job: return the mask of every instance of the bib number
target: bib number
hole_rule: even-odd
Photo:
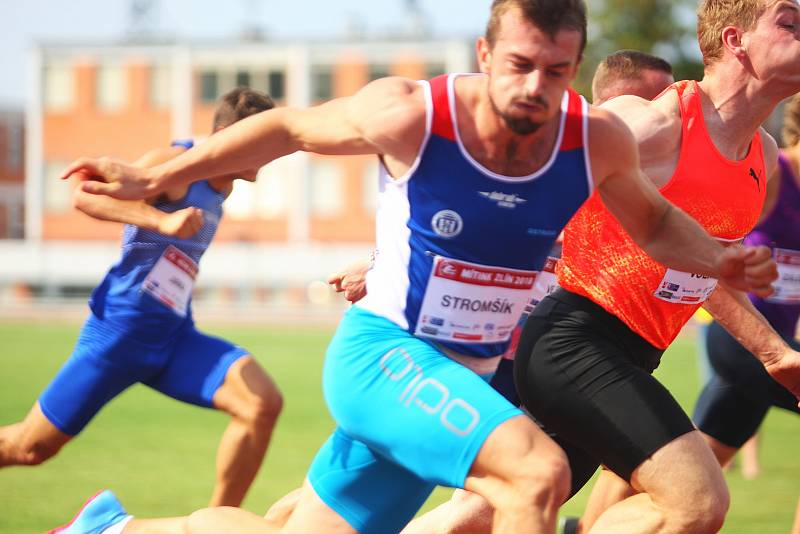
[[[668,269],[654,294],[656,298],[668,302],[691,305],[703,303],[715,289],[718,281],[715,278]]]
[[[765,300],[780,304],[800,304],[800,251],[776,248],[774,251],[774,256],[777,266],[779,275],[778,279],[774,284],[775,293],[769,297]]]
[[[142,287],[144,291],[169,308],[179,316],[184,317],[188,314],[188,307],[198,270],[197,264],[187,255],[175,247],[170,245],[164,252],[145,279]]]
[[[537,273],[533,271],[513,270],[500,267],[487,266],[436,256],[420,311],[420,316],[414,335],[444,341],[470,343],[502,343],[508,341],[526,305],[531,297]]]

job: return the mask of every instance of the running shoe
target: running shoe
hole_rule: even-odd
[[[104,490],[94,496],[87,501],[69,523],[48,532],[48,534],[99,534],[106,529],[125,519],[128,515],[120,502],[110,490]]]

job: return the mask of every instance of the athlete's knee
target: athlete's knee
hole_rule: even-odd
[[[553,449],[545,451],[537,450],[520,459],[517,472],[511,480],[515,492],[520,498],[518,504],[522,506],[528,506],[533,505],[539,508],[557,508],[565,501],[569,493],[571,480],[569,464],[566,456],[560,448],[554,446]]]
[[[568,459],[561,448],[539,431],[537,435],[531,436],[526,445],[516,452],[512,468],[503,474],[504,484],[510,497],[503,497],[500,505],[523,509],[528,509],[532,506],[542,509],[553,509],[559,507],[566,499],[570,490],[571,477]]]
[[[681,522],[680,531],[703,533],[716,533],[722,528],[730,503],[730,496],[726,485],[710,487],[705,491],[693,496],[690,503],[673,512],[672,517]]]
[[[284,399],[278,387],[273,387],[250,397],[243,407],[240,416],[246,423],[256,428],[271,428],[277,420],[283,408]]]

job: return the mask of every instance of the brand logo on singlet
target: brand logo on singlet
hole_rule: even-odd
[[[757,186],[760,193],[760,177],[752,167],[749,170],[749,174],[752,179],[755,180]]]
[[[485,198],[495,203],[500,207],[510,209],[514,209],[520,204],[527,203],[526,199],[522,198],[515,194],[508,194],[496,191],[488,192],[481,192],[478,193]]]
[[[453,238],[460,234],[463,228],[463,221],[460,215],[454,211],[450,210],[441,210],[434,215],[431,221],[432,228],[437,235],[447,238]]]

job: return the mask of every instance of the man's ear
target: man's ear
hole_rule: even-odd
[[[490,73],[491,68],[490,68],[492,52],[491,47],[488,41],[485,37],[481,37],[477,40],[476,47],[476,51],[479,69],[481,73],[488,74]]]

